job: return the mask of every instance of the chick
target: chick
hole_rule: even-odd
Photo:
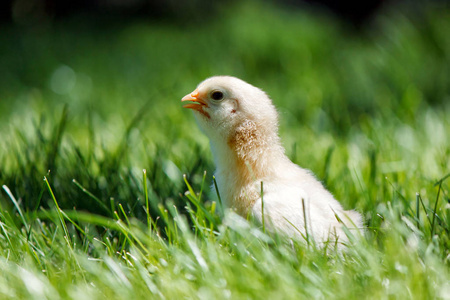
[[[192,109],[199,125],[210,140],[211,148],[217,169],[215,173],[219,191],[225,204],[244,217],[251,216],[266,227],[270,231],[280,233],[299,240],[311,239],[321,246],[328,242],[342,244],[348,241],[342,222],[350,229],[356,230],[362,227],[362,217],[357,211],[345,211],[341,205],[309,171],[298,166],[289,160],[278,136],[278,114],[270,98],[261,90],[237,78],[229,76],[215,76],[202,81],[193,92],[183,97],[181,101],[190,101],[183,107]],[[263,193],[261,193],[261,182],[263,182]]]

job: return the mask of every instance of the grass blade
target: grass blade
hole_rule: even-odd
[[[263,190],[263,181],[261,181],[261,189],[260,193],[261,197],[261,205],[262,221],[263,233],[266,233],[265,228],[265,222],[264,207]]]
[[[59,206],[55,196],[52,190],[48,180],[46,176],[44,176],[44,180],[46,183],[52,199],[53,199],[55,205],[57,210],[59,220],[64,231],[65,236],[66,236],[69,247],[71,247],[71,243],[69,233],[63,217],[62,211]]]
[[[76,179],[73,179],[72,182],[84,193],[94,200],[98,204],[109,214],[111,213],[111,212],[105,204],[105,203],[100,200],[99,198],[94,195],[80,184]]]
[[[16,208],[27,231],[28,233],[29,227],[23,213],[17,201],[12,193],[9,188],[5,185],[2,186],[2,187],[8,195],[12,202],[15,207]]]

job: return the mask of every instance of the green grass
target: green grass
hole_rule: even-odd
[[[450,294],[450,199],[450,119],[450,37],[446,30],[450,24],[450,11],[425,6],[421,18],[396,10],[383,12],[364,32],[355,33],[329,16],[270,7],[259,3],[232,6],[213,17],[185,24],[142,21],[115,23],[76,18],[35,27],[4,26],[0,35],[0,185],[0,299],[133,299],[138,298],[263,299],[340,298],[345,299],[386,298],[448,299]],[[181,108],[179,100],[204,78],[218,74],[236,75],[269,92],[280,113],[280,133],[288,155],[294,162],[312,170],[346,208],[355,208],[365,215],[366,237],[341,255],[275,237],[233,215],[223,219],[223,209],[214,189],[210,190],[214,167],[207,140],[198,129],[190,112]]]

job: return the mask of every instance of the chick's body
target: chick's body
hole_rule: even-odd
[[[320,244],[329,241],[347,242],[347,237],[343,230],[343,226],[337,219],[335,214],[350,228],[362,228],[362,219],[358,212],[352,211],[344,211],[340,204],[309,171],[302,168],[291,162],[285,154],[278,135],[278,115],[269,97],[261,90],[237,78],[228,76],[214,76],[200,83],[196,90],[181,100],[192,102],[184,106],[193,109],[199,125],[209,138],[217,169],[215,174],[220,193],[226,205],[244,217],[250,214],[260,222],[264,222],[270,231],[276,231],[301,240],[308,235]],[[264,214],[262,213],[261,192],[261,181],[263,185]]]

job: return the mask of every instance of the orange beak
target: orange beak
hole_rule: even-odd
[[[202,113],[203,113],[202,107],[204,106],[208,107],[207,103],[201,98],[200,99],[198,90],[196,90],[191,93],[185,96],[181,99],[182,102],[189,101],[194,102],[192,103],[188,103],[182,106],[185,108],[193,109]]]

